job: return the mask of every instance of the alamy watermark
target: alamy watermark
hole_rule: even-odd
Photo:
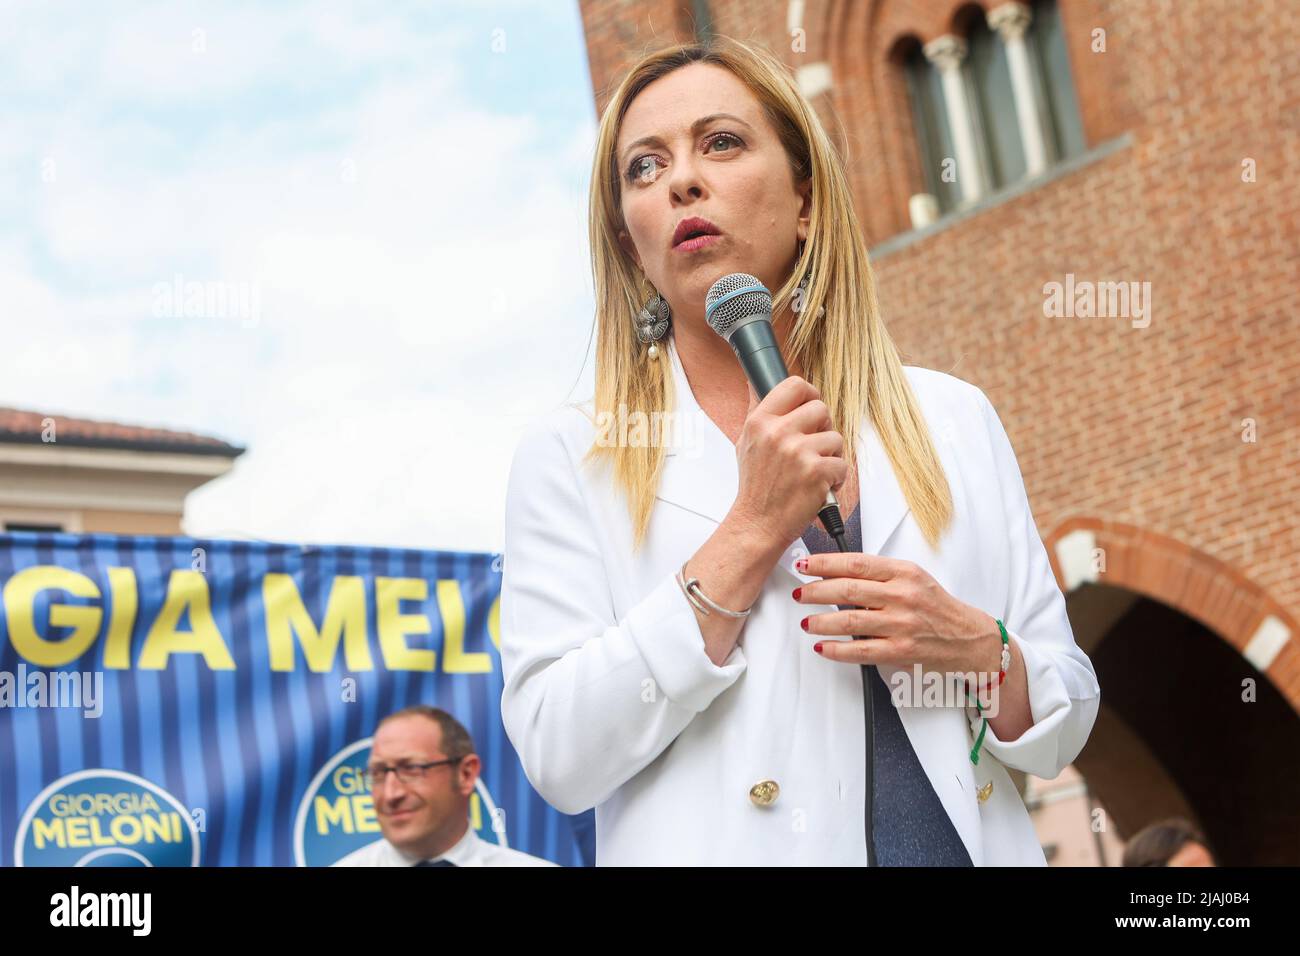
[[[602,447],[663,447],[682,452],[697,451],[701,425],[699,412],[678,410],[645,412],[638,410],[629,411],[625,403],[620,403],[617,412],[603,409],[595,416],[596,444]]]
[[[27,670],[26,664],[20,662],[16,673],[0,670],[0,708],[61,708],[82,709],[84,717],[98,719],[103,713],[103,673],[99,671],[92,672]]]
[[[902,668],[888,678],[891,700],[895,707],[974,707],[977,700],[981,709],[980,715],[986,718],[995,718],[999,711],[999,676],[997,672],[940,672],[923,670],[921,664],[914,663],[910,672]]]
[[[150,892],[81,892],[79,885],[74,884],[67,893],[60,892],[51,896],[49,922],[52,927],[122,927],[131,929],[134,936],[148,936],[151,932],[152,897]]]
[[[158,282],[153,287],[152,315],[158,318],[189,318],[238,320],[243,328],[257,327],[261,319],[261,288],[259,282],[199,281],[187,281],[182,274],[176,273],[171,282]]]
[[[1147,328],[1151,322],[1151,283],[1147,281],[1076,281],[1074,273],[1067,273],[1064,282],[1050,281],[1043,286],[1043,315],[1050,318],[1129,318],[1133,328]]]

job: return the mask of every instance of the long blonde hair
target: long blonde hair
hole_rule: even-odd
[[[873,275],[841,158],[815,113],[784,66],[770,53],[729,37],[716,36],[704,44],[681,44],[648,54],[633,66],[619,85],[601,117],[591,176],[589,226],[597,321],[595,410],[672,410],[675,406],[671,368],[666,356],[649,360],[635,333],[634,320],[652,288],[617,240],[622,221],[616,147],[622,120],[632,100],[652,81],[696,61],[727,68],[756,95],[786,151],[798,182],[812,178],[812,200],[808,236],[799,263],[784,286],[773,295],[773,315],[783,314],[804,274],[811,269],[812,279],[801,299],[786,347],[787,359],[796,362],[830,409],[835,430],[846,437],[845,458],[856,469],[856,442],[864,414],[871,418],[914,516],[927,540],[934,548],[952,516],[951,490],[895,347],[880,318]],[[583,460],[607,459],[627,499],[634,532],[634,546],[639,548],[647,530],[666,450],[657,442],[628,447],[596,441]]]

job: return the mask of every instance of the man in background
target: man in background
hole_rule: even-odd
[[[469,803],[482,767],[467,729],[448,713],[435,707],[418,705],[395,712],[381,720],[374,734],[366,775],[383,838],[340,859],[334,866],[554,866],[552,862],[481,840],[469,825]]]

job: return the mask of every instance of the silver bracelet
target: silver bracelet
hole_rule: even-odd
[[[685,562],[677,573],[676,579],[689,601],[698,609],[707,616],[711,613],[710,608],[725,616],[736,619],[746,618],[750,615],[753,605],[746,610],[737,612],[721,607],[705,595],[701,589],[697,578],[686,579],[684,576]]]

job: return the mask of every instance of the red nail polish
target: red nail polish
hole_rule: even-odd
[[[795,601],[800,599],[802,588],[798,587],[792,590],[792,596]]]
[[[822,646],[823,646],[822,642],[815,643],[813,648],[816,653],[821,654],[822,652]]]
[[[795,566],[799,572],[806,572],[808,565],[807,559],[801,558],[796,561]]]
[[[803,630],[808,631],[809,627],[809,619],[810,618],[806,617],[801,620],[801,626]]]

